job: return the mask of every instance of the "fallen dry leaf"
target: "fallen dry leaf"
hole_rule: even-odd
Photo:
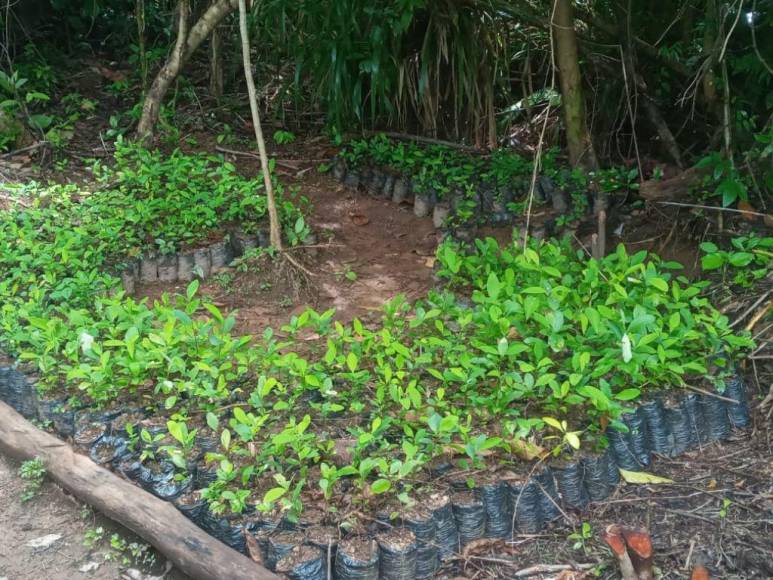
[[[662,484],[673,483],[673,480],[645,472],[635,472],[622,469],[619,469],[621,475],[627,483],[642,484]]]
[[[563,570],[556,578],[556,580],[581,580],[589,576],[588,572],[577,571],[571,570]]]
[[[535,459],[544,457],[548,454],[547,450],[540,446],[521,439],[514,439],[510,444],[512,452],[521,459],[528,461]]]
[[[437,258],[433,257],[429,257],[427,258],[426,258],[424,263],[427,268],[434,268],[435,263]]]
[[[366,226],[369,222],[369,218],[363,214],[356,212],[350,212],[349,215],[350,218],[353,223],[358,226]]]
[[[757,211],[748,201],[740,200],[737,205],[737,209],[741,211],[741,217],[747,221],[755,221],[757,216],[752,213]]]
[[[462,553],[463,557],[466,557],[472,554],[479,554],[494,550],[497,554],[508,553],[508,547],[502,539],[480,539],[478,540],[474,540],[466,544]]]
[[[254,562],[260,565],[263,565],[263,559],[262,552],[258,543],[254,536],[246,530],[244,530],[245,541],[249,556]]]

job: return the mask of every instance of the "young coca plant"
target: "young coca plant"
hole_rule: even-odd
[[[559,439],[559,443],[553,448],[552,453],[555,456],[559,456],[566,447],[576,450],[579,450],[581,446],[580,436],[583,431],[570,431],[566,420],[558,420],[552,417],[543,417],[542,420],[547,425],[558,431],[559,435],[547,435],[544,440]]]
[[[188,470],[188,461],[191,457],[196,441],[197,430],[193,429],[189,430],[185,421],[179,421],[169,420],[167,423],[167,429],[169,433],[177,442],[180,446],[164,446],[159,448],[167,454],[174,465],[182,470]]]

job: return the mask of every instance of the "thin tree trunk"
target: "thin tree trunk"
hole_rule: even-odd
[[[177,46],[167,62],[157,75],[146,97],[141,118],[136,133],[137,138],[146,138],[152,136],[158,123],[160,108],[168,90],[185,64],[200,45],[224,19],[238,7],[238,0],[216,0],[201,16],[191,28],[185,39],[184,50],[181,58],[173,67]]]
[[[574,18],[572,0],[555,0],[555,7],[553,21],[556,57],[559,73],[562,103],[570,161],[573,166],[580,166],[590,170],[598,169],[598,163],[586,122],[582,89],[582,82],[578,58],[577,40],[574,28]]]
[[[178,0],[178,32],[175,46],[170,57],[157,75],[146,96],[140,121],[137,128],[137,138],[145,139],[153,135],[159,116],[163,99],[169,88],[176,79],[183,65],[188,34],[188,15],[189,11],[188,0]]]
[[[223,60],[221,34],[221,27],[219,26],[214,28],[211,34],[210,45],[210,94],[219,101],[223,94],[224,88]]]
[[[239,0],[239,20],[243,63],[254,130],[259,152],[267,198],[270,227],[270,241],[276,250],[281,251],[282,247],[281,234],[275,202],[268,158],[259,115],[255,85],[252,73],[249,38],[247,26],[247,17],[246,0]]]

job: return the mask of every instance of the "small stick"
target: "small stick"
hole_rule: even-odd
[[[773,306],[773,301],[770,301],[753,316],[750,321],[745,328],[745,330],[751,332],[751,331],[760,319],[762,319]]]
[[[704,209],[745,214],[749,215],[753,215],[761,217],[765,217],[770,214],[766,214],[745,210],[740,210],[732,208],[725,208],[716,206],[712,206],[674,202],[659,201],[657,204],[700,209]]]
[[[738,401],[718,394],[707,391],[698,387],[693,386],[689,385],[685,385],[686,388],[695,392],[700,393],[704,395],[716,398],[720,400],[734,404],[738,404]]]
[[[596,259],[600,260],[604,258],[606,254],[606,226],[607,216],[606,211],[602,209],[598,215],[598,249],[599,257]]]
[[[593,568],[596,564],[586,563],[576,563],[578,564],[566,565],[557,565],[541,564],[532,566],[515,572],[514,577],[516,578],[520,578],[543,574],[566,571],[577,570],[588,570]]]
[[[44,146],[50,145],[49,141],[40,141],[33,144],[10,152],[0,155],[0,158],[5,159],[12,157],[25,152],[31,151]]]
[[[765,300],[769,296],[773,289],[766,292],[757,300],[742,314],[732,323],[728,327],[732,328],[738,324],[742,320],[747,316]]]

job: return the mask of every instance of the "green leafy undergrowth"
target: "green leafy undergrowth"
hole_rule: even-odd
[[[136,145],[127,144],[118,138],[114,163],[110,165],[95,164],[93,169],[101,191],[94,201],[86,200],[86,206],[93,206],[94,219],[109,227],[122,228],[124,241],[135,252],[144,251],[175,252],[183,245],[195,244],[230,224],[238,224],[246,231],[252,233],[265,223],[267,208],[262,177],[247,179],[241,176],[233,165],[219,156],[181,153],[178,149],[167,155],[157,150],[148,150]],[[290,232],[300,215],[293,204],[281,202],[284,191],[282,184],[275,178],[274,185],[279,201],[280,220]]]
[[[603,429],[618,422],[628,403],[647,393],[705,381],[711,365],[723,363],[751,342],[729,331],[726,319],[700,294],[704,286],[674,275],[677,266],[641,252],[630,257],[622,247],[599,263],[572,249],[567,242],[500,246],[493,240],[478,241],[471,249],[447,244],[438,250],[439,273],[447,285],[412,306],[399,297],[385,304],[380,324],[337,323],[332,310],[321,313],[310,310],[291,318],[277,335],[269,329],[258,339],[234,335],[235,320],[198,296],[195,281],[183,296],[164,296],[151,305],[113,293],[117,280],[99,273],[113,242],[89,226],[88,214],[70,210],[81,205],[54,197],[47,205],[7,214],[0,228],[4,277],[0,282],[0,340],[3,346],[41,370],[41,389],[71,406],[145,408],[167,424],[168,433],[153,435],[139,427],[127,433],[142,460],[169,459],[184,479],[188,467],[200,456],[201,441],[210,440],[203,467],[216,475],[204,494],[214,512],[241,511],[252,504],[265,511],[283,509],[296,516],[320,493],[331,510],[344,490],[358,504],[393,495],[409,504],[427,476],[424,470],[431,461],[453,461],[460,469],[477,469],[492,463],[518,463],[526,448],[531,456],[604,447]]]
[[[752,235],[734,238],[730,240],[731,248],[727,250],[721,250],[714,242],[705,242],[700,245],[703,255],[700,260],[703,271],[720,271],[723,279],[742,287],[749,288],[757,281],[765,277],[773,267],[773,237],[761,237]]]

